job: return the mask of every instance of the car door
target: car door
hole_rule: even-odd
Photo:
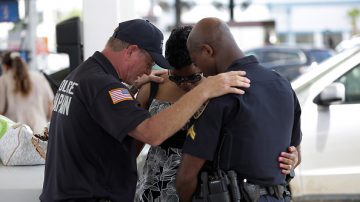
[[[303,134],[302,149],[302,162],[297,174],[300,174],[301,194],[317,198],[326,196],[332,198],[344,198],[348,199],[353,197],[360,198],[360,159],[359,157],[360,151],[360,68],[359,59],[352,58],[354,65],[343,73],[341,69],[325,74],[323,79],[316,81],[312,86],[311,92],[306,102],[302,107],[303,112],[302,117],[302,130]],[[326,89],[331,91],[335,85],[345,89],[343,99],[325,104],[316,104],[316,100]]]

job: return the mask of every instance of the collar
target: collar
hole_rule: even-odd
[[[259,63],[256,57],[252,55],[248,56],[246,56],[242,58],[236,60],[228,67],[228,71],[235,70],[239,69],[239,67],[242,69],[246,69],[249,65],[254,64],[259,64]]]
[[[105,72],[112,75],[116,78],[121,81],[121,78],[120,80],[119,76],[115,70],[114,66],[110,63],[110,62],[101,52],[97,51],[92,55],[91,59],[92,57],[102,68]]]

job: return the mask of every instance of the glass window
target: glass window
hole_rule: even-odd
[[[320,63],[329,58],[333,55],[333,52],[329,50],[324,50],[313,49],[306,51],[311,58],[311,62],[312,61],[319,63]]]
[[[263,56],[263,62],[272,62],[280,64],[299,64],[302,62],[300,57],[299,52],[295,51],[289,51],[285,52],[281,51],[264,51]]]
[[[345,103],[360,103],[360,64],[357,65],[357,66],[338,79],[337,82],[340,82],[344,84],[345,88]]]
[[[282,44],[283,42],[284,44],[288,41],[287,37],[287,34],[285,33],[278,33],[277,37],[278,41],[278,43]]]
[[[342,33],[340,32],[336,32],[326,31],[322,33],[323,37],[323,44],[327,47],[331,49],[333,49],[343,40],[342,37]]]
[[[313,45],[314,43],[314,38],[313,33],[296,33],[295,35],[296,43],[299,44],[304,44]]]

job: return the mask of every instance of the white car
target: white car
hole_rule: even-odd
[[[302,162],[295,171],[297,176],[291,181],[290,188],[295,201],[306,200],[314,201],[319,200],[323,201],[330,200],[345,200],[360,201],[360,47],[355,47],[338,54],[329,59],[311,71],[301,76],[291,83],[299,99],[302,109],[301,126],[303,134],[301,146]]]

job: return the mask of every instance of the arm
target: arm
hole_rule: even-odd
[[[147,83],[142,86],[137,94],[136,99],[140,104],[141,107],[145,109],[146,109],[149,96],[150,96],[150,83]]]
[[[41,81],[42,81],[44,85],[43,86],[43,99],[45,99],[44,104],[45,104],[44,109],[46,113],[46,116],[47,120],[50,120],[51,118],[53,107],[54,94],[50,86],[49,82],[43,74],[39,74],[41,75]]]
[[[150,93],[150,83],[147,83],[142,86],[137,94],[136,99],[140,104],[141,107],[145,109],[146,109],[148,100]],[[145,144],[143,142],[136,140],[136,145],[137,157],[140,154]]]
[[[294,102],[295,109],[294,118],[294,123],[292,132],[291,141],[290,145],[299,145],[295,147],[293,146],[292,146],[288,148],[289,153],[283,152],[281,154],[279,158],[280,166],[282,168],[282,173],[285,174],[290,174],[291,171],[295,169],[296,166],[300,164],[301,158],[300,149],[300,145],[302,136],[301,129],[301,117],[300,119],[301,113],[301,108],[295,92],[293,90]]]
[[[6,99],[3,99],[7,97],[5,90],[6,86],[5,85],[5,81],[3,76],[0,76],[0,99],[1,97],[0,102],[0,115],[4,115],[5,114],[6,106]]]
[[[53,106],[53,102],[51,101],[49,101],[48,104],[47,119],[50,120],[51,118]]]
[[[176,181],[176,189],[180,199],[180,201],[185,202],[190,202],[193,195],[196,189],[197,183],[197,177],[201,168],[202,168],[205,162],[205,160],[188,154],[184,153],[182,157],[181,163],[179,168],[177,172]]]
[[[211,98],[223,95],[229,93],[243,94],[244,91],[236,87],[250,87],[249,80],[242,76],[246,73],[242,71],[236,72],[228,72],[204,79],[199,85],[192,90],[181,97],[178,101],[168,108],[157,114],[145,120],[141,123],[133,130],[129,132],[129,135],[143,142],[148,143],[151,145],[156,146],[160,144],[183,126],[186,122],[204,102]],[[213,88],[209,88],[210,85]]]

